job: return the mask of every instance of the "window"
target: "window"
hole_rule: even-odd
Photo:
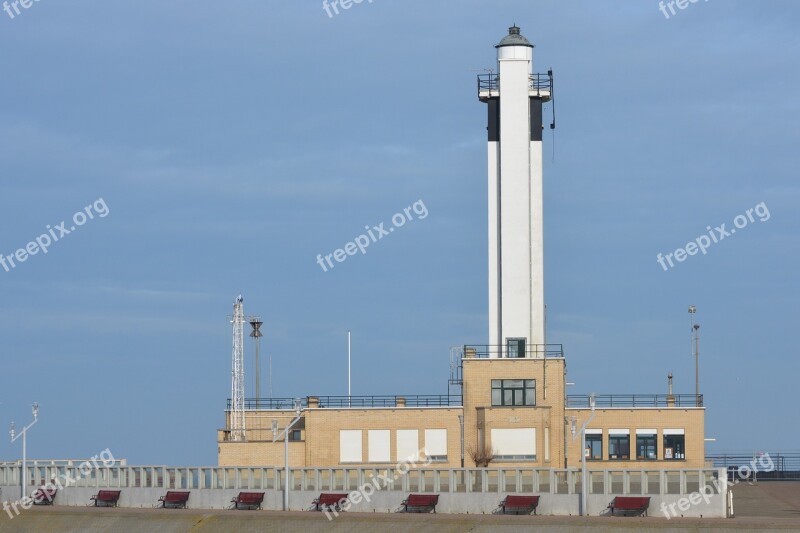
[[[665,429],[663,432],[663,458],[666,460],[685,460],[685,436],[683,430],[673,430]]]
[[[391,461],[390,454],[390,430],[368,430],[368,462],[388,463]]]
[[[291,430],[289,434],[289,441],[295,441],[293,442],[302,441],[302,430],[296,429],[295,430]]]
[[[362,450],[362,430],[340,430],[340,463],[360,463],[363,461]]]
[[[602,430],[598,433],[590,434],[588,429],[585,436],[586,442],[587,460],[603,460],[602,432]]]
[[[492,406],[536,406],[535,387],[535,380],[492,380]]]
[[[517,428],[513,429],[491,429],[491,447],[495,452],[494,461],[529,461],[536,460],[536,437],[535,428]]]
[[[526,338],[507,338],[507,358],[524,358],[526,355]]]
[[[641,433],[637,430],[636,450],[637,448],[637,460],[657,460],[657,455],[656,444],[657,436],[655,432],[649,433]]]
[[[447,429],[426,429],[424,433],[425,441],[424,447],[426,455],[431,462],[447,462]]]
[[[630,449],[630,436],[628,430],[617,431],[609,430],[609,442],[608,451],[610,460],[628,460],[630,456],[629,447]]]
[[[396,430],[396,461],[414,461],[418,460],[420,451],[419,442],[419,434],[418,430]]]

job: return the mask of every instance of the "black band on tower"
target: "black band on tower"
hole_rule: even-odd
[[[530,127],[531,141],[542,141],[543,133],[543,101],[539,98],[532,97],[530,100]]]
[[[488,142],[498,142],[500,135],[500,124],[499,109],[500,103],[499,98],[491,98],[487,101],[488,117]]]

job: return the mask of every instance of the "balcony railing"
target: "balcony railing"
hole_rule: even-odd
[[[659,395],[637,394],[626,395],[595,395],[595,405],[597,408],[636,407],[640,408],[651,407],[703,407],[703,395],[686,394],[682,395]],[[566,402],[568,408],[590,408],[590,395],[568,395]]]

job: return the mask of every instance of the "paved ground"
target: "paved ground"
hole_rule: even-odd
[[[175,510],[136,509],[112,509],[81,507],[39,507],[24,511],[12,520],[6,513],[0,514],[0,533],[140,533],[204,533],[227,532],[245,533],[269,531],[293,533],[348,533],[353,532],[378,533],[528,533],[533,530],[547,532],[610,532],[621,531],[696,532],[719,533],[753,531],[800,532],[800,483],[763,482],[755,485],[742,483],[734,487],[734,507],[737,518],[671,519],[653,516],[645,518],[596,517],[512,516],[480,515],[424,515],[344,513],[330,522],[323,513],[301,512]]]
[[[800,520],[800,483],[790,482],[772,481],[774,482],[761,482],[756,484],[740,483],[733,487],[734,497],[733,503],[735,515],[739,517],[793,517]]]
[[[599,517],[505,516],[483,515],[424,515],[347,513],[329,522],[322,513],[303,512],[224,511],[80,508],[55,507],[51,508],[35,508],[24,512],[12,520],[4,514],[0,521],[0,532],[39,533],[140,533],[198,533],[229,532],[244,533],[270,531],[312,533],[342,533],[359,532],[372,533],[528,533],[532,530],[547,532],[611,532],[620,531],[699,532],[718,533],[752,531],[800,532],[800,517],[747,517],[731,519],[687,519]]]

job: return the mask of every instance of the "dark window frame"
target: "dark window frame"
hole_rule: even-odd
[[[608,440],[609,460],[620,461],[630,460],[630,434],[609,434]],[[622,453],[623,449],[627,449],[627,454]]]
[[[651,434],[636,434],[636,459],[640,461],[654,461],[658,459],[657,433]]]
[[[536,379],[493,379],[491,382],[491,403],[493,407],[536,407]],[[521,385],[511,384],[515,382],[522,382]]]
[[[586,446],[590,451],[589,455],[586,457],[587,461],[599,461],[603,459],[603,434],[585,434]],[[593,445],[599,445],[599,455],[594,454],[595,450]]]
[[[664,460],[671,461],[685,461],[685,434],[672,434],[670,435],[663,435],[663,450],[662,454]],[[672,447],[672,458],[666,458],[667,449]]]

